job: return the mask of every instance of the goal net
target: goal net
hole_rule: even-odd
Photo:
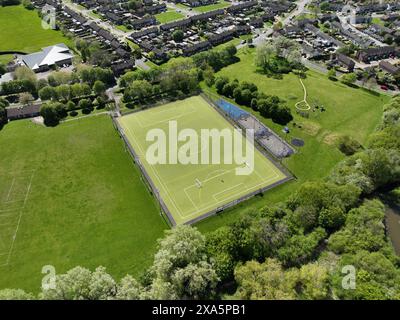
[[[202,187],[202,184],[200,180],[196,178],[195,181],[197,187],[200,188]]]

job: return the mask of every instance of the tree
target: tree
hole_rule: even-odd
[[[71,97],[71,90],[69,85],[65,84],[64,84],[55,88],[56,94],[59,100],[65,101],[65,102],[69,100]]]
[[[177,58],[171,60],[163,67],[160,86],[162,91],[167,92],[175,92],[179,91],[185,94],[190,93],[198,89],[199,80],[199,76],[198,72],[191,58]]]
[[[273,121],[274,122],[282,125],[286,125],[288,123],[293,120],[293,116],[292,116],[290,108],[286,106],[277,106],[271,110],[271,118]]]
[[[208,68],[203,71],[203,77],[205,82],[208,87],[212,87],[213,86],[215,82],[215,78],[214,71],[212,68]]]
[[[335,290],[335,294],[339,299],[362,300],[380,300],[384,299],[393,300],[400,300],[400,271],[393,262],[393,259],[387,257],[381,252],[359,251],[353,254],[346,254],[342,256],[335,271],[332,288]],[[354,290],[347,290],[342,287],[342,283],[343,277],[342,268],[349,265],[354,266],[356,273],[356,286]]]
[[[218,279],[215,271],[207,255],[205,238],[197,229],[187,226],[179,226],[174,229],[166,231],[166,237],[159,242],[159,249],[154,258],[154,263],[151,270],[154,274],[154,279],[152,283],[151,290],[156,298],[164,298],[167,291],[169,297],[177,297],[181,299],[204,299],[211,298],[214,294]],[[158,288],[155,292],[155,288]]]
[[[130,275],[128,275],[121,279],[117,289],[117,293],[115,298],[119,300],[138,300],[142,298],[143,297],[144,289],[142,285]]]
[[[334,80],[336,79],[336,70],[333,68],[331,68],[328,72],[327,77],[329,78],[327,79]]]
[[[280,261],[282,261],[283,265],[290,267],[291,266],[299,266],[311,260],[317,249],[321,241],[325,238],[326,234],[325,230],[319,226],[312,232],[306,235],[302,234],[295,235],[288,240],[283,247],[278,250],[278,257]]]
[[[369,149],[355,154],[340,162],[333,170],[329,177],[329,180],[339,185],[353,185],[361,189],[364,194],[368,194],[371,193],[378,188],[398,180],[400,177],[400,152],[396,150],[392,149],[387,150],[383,149]]]
[[[23,66],[16,68],[16,70],[14,72],[14,78],[17,80],[28,80],[31,82],[36,84],[37,80],[37,76],[36,75],[32,70],[27,67]]]
[[[356,140],[348,135],[344,135],[339,138],[337,144],[340,151],[346,155],[352,155],[359,151],[362,147],[360,143]]]
[[[319,182],[307,182],[301,185],[294,195],[287,200],[287,207],[293,211],[290,221],[306,231],[310,231],[319,226],[326,228],[330,231],[341,226],[340,222],[344,223],[345,214],[348,210],[356,205],[361,191],[360,189],[354,186],[346,186],[348,185],[338,186],[331,183]]]
[[[346,253],[355,253],[362,250],[377,251],[383,248],[387,245],[385,238],[385,228],[383,222],[385,213],[384,210],[384,206],[377,199],[372,201],[366,201],[361,207],[350,210],[347,216],[345,227],[335,233],[329,238],[328,243],[329,248],[334,252],[339,254]]]
[[[22,0],[22,4],[25,8],[29,10],[33,10],[34,8],[34,6],[30,0]]]
[[[183,41],[184,37],[184,32],[182,30],[178,29],[176,30],[172,33],[172,37],[175,42],[179,42]]]
[[[8,6],[17,5],[21,3],[21,0],[0,0],[0,5],[4,7],[4,6]]]
[[[129,0],[127,5],[129,10],[135,10],[141,7],[142,6],[142,2],[138,0]]]
[[[56,91],[53,87],[47,86],[39,90],[38,95],[39,93],[39,98],[43,101],[54,99],[58,96],[57,95]]]
[[[234,296],[239,299],[246,300],[290,300],[295,299],[295,294],[287,281],[285,281],[285,273],[282,268],[282,267],[278,261],[274,259],[267,259],[263,264],[253,261],[246,262],[243,266],[238,267],[235,271],[235,279],[238,284],[238,288]]]
[[[27,293],[23,290],[19,289],[2,289],[4,290],[0,290],[0,300],[32,300],[36,298],[30,293]]]
[[[327,268],[316,263],[312,263],[310,264],[304,265],[299,269],[292,269],[287,272],[286,277],[291,286],[296,293],[296,298],[303,300],[322,300],[331,298],[330,280],[330,276],[329,272]]]
[[[19,100],[20,104],[24,105],[22,106],[26,106],[29,105],[33,100],[34,102],[34,99],[32,95],[33,94],[27,93],[21,93],[19,96]]]
[[[104,94],[106,90],[106,86],[105,85],[102,81],[98,80],[97,79],[93,86],[93,91],[94,91],[96,95],[102,95]]]
[[[113,55],[111,54],[107,51],[100,48],[92,49],[91,47],[90,54],[90,64],[98,66],[102,68],[106,68],[110,67],[113,60]]]
[[[218,93],[221,94],[225,85],[229,82],[229,79],[225,77],[218,77],[215,82],[215,86]]]
[[[258,67],[262,68],[264,72],[267,71],[272,62],[272,61],[277,55],[277,50],[275,46],[269,43],[265,43],[262,45],[257,47],[256,56],[256,60],[255,60],[257,67]]]
[[[72,101],[68,101],[66,105],[66,109],[70,111],[75,109],[76,107],[75,103]]]
[[[178,296],[184,299],[207,299],[211,297],[216,288],[219,279],[216,272],[211,264],[205,261],[201,261],[196,264],[188,264],[185,268],[181,268],[174,273],[171,280],[176,292]]]
[[[9,104],[8,101],[0,97],[0,130],[8,121],[7,115],[6,108]]]
[[[75,83],[70,86],[70,91],[71,97],[77,98],[81,97],[85,95],[83,85],[79,83]]]
[[[81,99],[78,104],[78,107],[85,113],[90,113],[92,110],[92,103],[90,99]]]
[[[7,71],[6,66],[2,63],[0,61],[0,76],[6,73]]]
[[[59,115],[54,105],[50,103],[45,103],[47,104],[43,104],[40,109],[40,114],[44,119],[44,124],[47,126],[57,126],[60,120]]]
[[[117,290],[117,286],[113,278],[107,273],[105,267],[99,267],[93,272],[87,269],[80,267],[75,267],[67,272],[66,274],[56,275],[55,288],[42,289],[41,298],[47,300],[104,300],[112,298],[116,295]]]
[[[124,94],[124,101],[128,102],[129,101],[133,101],[137,100],[143,102],[152,95],[152,87],[150,83],[146,80],[134,80],[130,85],[125,91]]]
[[[341,82],[346,83],[344,84],[349,84],[351,85],[355,83],[357,79],[357,77],[355,73],[350,73],[346,74],[343,74],[340,78]]]

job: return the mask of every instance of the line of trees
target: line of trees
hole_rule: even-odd
[[[183,97],[199,89],[199,82],[203,80],[209,85],[213,84],[215,80],[214,73],[218,71],[222,68],[239,60],[236,56],[237,50],[235,46],[231,45],[222,49],[205,51],[197,54],[190,58],[178,58],[170,60],[168,63],[159,68],[153,69],[147,71],[139,70],[128,72],[120,77],[119,83],[120,87],[124,88],[124,101],[128,103],[148,103],[154,100],[164,97]]]
[[[192,59],[188,58],[177,58],[170,61],[158,69],[146,71],[140,70],[129,72],[124,75],[120,78],[120,86],[124,88],[123,101],[126,103],[139,103],[146,104],[164,97],[177,98],[182,98],[198,90],[199,88],[199,71],[194,64]]]
[[[260,92],[255,84],[244,81],[240,82],[236,79],[231,81],[226,77],[218,77],[215,81],[215,86],[217,93],[225,96],[234,99],[237,104],[249,107],[256,111],[259,111],[262,116],[266,118],[271,118],[276,123],[284,125],[293,120],[290,108],[285,105],[283,101],[276,96],[267,95],[262,92]]]
[[[21,0],[0,0],[0,6],[4,7],[6,6],[10,6],[17,5],[21,4]]]
[[[6,124],[8,120],[7,117],[6,108],[9,104],[8,101],[2,98],[0,98],[0,130]]]
[[[58,71],[53,72],[45,79],[38,79],[35,73],[26,67],[20,67],[16,69],[13,75],[15,80],[3,83],[1,86],[0,94],[10,96],[6,99],[14,99],[13,95],[18,94],[16,98],[23,107],[38,98],[44,103],[41,108],[40,112],[44,119],[44,123],[49,126],[54,126],[58,124],[60,120],[67,116],[68,112],[78,109],[82,109],[83,113],[90,113],[95,105],[99,108],[104,107],[107,101],[106,90],[115,84],[115,79],[111,70],[99,67],[78,66],[77,71],[72,72]]]

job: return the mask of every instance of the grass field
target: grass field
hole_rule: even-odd
[[[330,81],[325,75],[312,71],[307,71],[307,78],[303,80],[307,89],[309,101],[324,105],[327,111],[312,113],[308,119],[301,117],[295,113],[295,103],[303,99],[303,90],[298,78],[293,74],[284,75],[282,79],[274,79],[257,72],[254,63],[254,50],[244,49],[239,52],[240,61],[221,70],[215,76],[226,76],[232,79],[254,82],[262,92],[279,96],[292,108],[295,119],[289,126],[290,134],[286,136],[282,131],[283,127],[274,123],[269,119],[264,118],[250,108],[241,107],[256,116],[264,123],[289,141],[293,138],[302,138],[305,142],[304,147],[298,149],[298,153],[282,161],[296,176],[297,180],[286,183],[271,190],[262,197],[256,197],[218,215],[197,224],[200,230],[208,232],[235,220],[239,215],[247,211],[256,210],[264,206],[283,201],[289,196],[294,193],[301,184],[307,181],[321,179],[327,176],[335,165],[344,158],[335,145],[335,138],[343,134],[348,134],[365,144],[369,135],[373,132],[379,122],[382,115],[382,107],[390,99],[388,96],[371,94],[364,90],[352,88],[338,82]],[[210,89],[215,94],[215,88]],[[293,127],[293,122],[297,124]]]
[[[220,71],[217,75],[226,76],[232,79],[236,78],[241,81],[249,81],[255,83],[261,91],[267,94],[276,95],[285,100],[287,104],[292,110],[295,115],[295,121],[307,123],[303,130],[317,131],[317,135],[322,138],[335,134],[348,134],[363,142],[379,122],[382,111],[382,105],[390,99],[388,96],[372,94],[362,89],[352,88],[341,83],[329,80],[326,75],[313,71],[307,71],[307,78],[303,80],[307,89],[308,101],[313,104],[317,104],[325,107],[326,113],[317,112],[311,114],[309,119],[305,119],[295,114],[295,103],[303,99],[303,89],[298,77],[291,73],[283,76],[283,79],[276,79],[268,77],[256,71],[256,67],[254,63],[255,53],[254,49],[245,49],[239,53],[240,62],[227,67]]]
[[[32,11],[26,9],[21,5],[19,6],[12,6],[0,7],[0,51],[20,51],[28,53],[37,51],[44,47],[60,43],[64,43],[69,46],[72,46],[72,42],[62,35],[60,31],[42,29],[41,20],[36,11],[32,10]]]
[[[176,10],[169,9],[168,11],[161,13],[155,15],[156,19],[162,24],[177,20],[184,18],[184,15],[175,11]]]
[[[5,55],[0,55],[0,63],[6,64],[13,60],[13,55],[11,54],[7,54]]]
[[[218,2],[210,5],[200,6],[193,9],[194,10],[202,13],[214,10],[225,8],[231,6],[231,3],[227,1],[220,1]]]
[[[148,191],[108,116],[99,116],[64,123],[54,128],[47,128],[36,125],[27,120],[16,121],[8,124],[0,131],[0,266],[0,289],[8,287],[25,289],[37,292],[40,286],[42,277],[41,270],[44,265],[54,265],[58,274],[78,265],[93,269],[100,265],[106,266],[110,273],[118,278],[128,273],[137,275],[152,263],[153,256],[156,250],[156,239],[161,238],[167,225],[160,215],[154,200]]]
[[[244,165],[235,163],[227,164],[162,164],[151,165],[146,157],[146,151],[152,143],[146,140],[146,136],[149,130],[156,128],[168,133],[169,121],[176,120],[178,129],[194,129],[199,136],[202,129],[229,129],[232,133],[233,127],[201,97],[197,96],[148,110],[127,115],[119,119],[124,132],[140,159],[177,224],[185,223],[200,217],[210,211],[250,193],[272,185],[281,181],[286,177],[275,165],[258,151],[255,152],[254,161],[254,171],[248,175],[236,175],[235,169]],[[191,142],[193,147],[198,151],[203,142]],[[222,143],[218,150],[222,160],[225,154]],[[244,143],[245,138],[240,136]],[[184,144],[180,143],[178,149]],[[232,152],[231,148],[228,152]]]

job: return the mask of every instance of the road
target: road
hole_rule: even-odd
[[[165,1],[165,5],[166,4],[168,8],[175,10],[175,11],[180,13],[186,17],[190,17],[198,14],[200,13],[193,10],[191,10],[177,6],[175,3],[171,2]]]
[[[293,18],[303,13],[307,5],[313,1],[311,0],[301,0],[297,2],[297,8],[295,9],[284,17],[279,17],[278,19],[282,24],[284,26],[290,23]],[[258,36],[253,39],[253,43],[256,47],[257,46],[265,42],[266,39],[270,37],[273,33],[273,26],[270,27],[265,29],[259,30],[258,31]],[[246,45],[242,44],[241,44],[236,47],[239,49],[244,46]]]
[[[121,41],[124,41],[128,35],[129,34],[117,28],[112,24],[108,22],[102,20],[98,18],[94,18],[91,14],[90,16],[91,11],[86,9],[84,9],[76,5],[68,0],[62,0],[63,5],[76,12],[79,13],[89,20],[92,21],[96,22],[100,27],[110,32],[111,33]]]
[[[135,64],[135,65],[143,70],[148,71],[146,70],[152,69],[145,63],[144,59],[146,58],[142,58],[140,59],[136,59]]]
[[[371,40],[376,46],[380,46],[380,47],[384,46],[388,46],[386,44],[378,40],[367,34],[362,32],[355,27],[350,23],[348,22],[349,16],[346,16],[341,13],[337,13],[339,14],[337,15],[344,29],[348,30],[349,29],[353,32],[357,34],[359,37],[363,38],[367,38]]]

